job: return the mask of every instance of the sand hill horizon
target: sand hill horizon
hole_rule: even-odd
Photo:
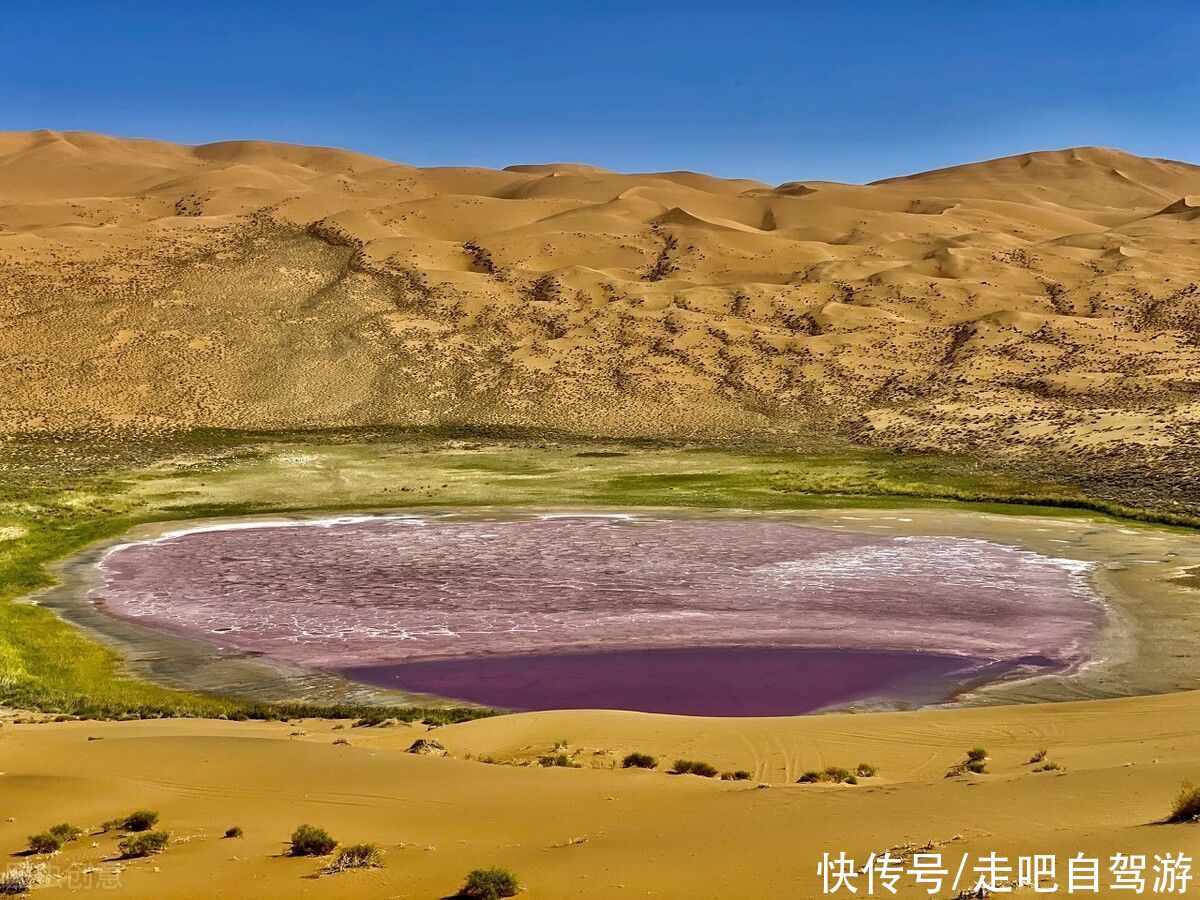
[[[5,434],[457,424],[559,429],[592,435],[714,437],[834,433],[893,448],[1037,455],[1069,449],[1075,458],[1113,454],[1160,462],[1194,454],[1200,404],[1200,255],[1196,251],[1200,166],[1093,147],[1034,152],[857,185],[805,180],[776,185],[683,172],[623,174],[575,163],[482,168],[418,168],[346,151],[248,140],[190,146],[85,133],[41,132],[0,134],[0,286],[4,315],[0,429]]]

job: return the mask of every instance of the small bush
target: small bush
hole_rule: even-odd
[[[633,768],[652,769],[657,767],[658,761],[655,757],[644,753],[632,752],[625,756],[622,762],[622,768]]]
[[[973,762],[978,762],[985,761],[988,757],[988,751],[981,747],[976,747],[967,751],[967,760]]]
[[[1043,762],[1046,758],[1048,754],[1048,749],[1040,749],[1032,755],[1027,764],[1031,765]]]
[[[161,852],[165,849],[169,841],[170,836],[168,832],[160,830],[142,832],[131,835],[120,841],[118,845],[122,857],[127,859],[144,857]]]
[[[354,869],[369,868],[377,868],[382,866],[383,852],[377,845],[369,843],[350,845],[341,849],[333,861],[323,870],[330,874]]]
[[[823,773],[823,780],[835,783],[844,783],[851,775],[850,771],[844,767],[836,766],[830,766],[825,769]]]
[[[239,826],[234,826],[227,829],[224,833],[224,838],[229,839],[242,838],[244,834],[243,829]]]
[[[0,895],[6,895],[10,896],[23,894],[31,890],[37,880],[33,866],[25,864],[9,869],[0,874]]]
[[[862,777],[875,777],[877,774],[877,768],[872,764],[864,762],[860,762],[855,769],[855,775]]]
[[[715,767],[705,762],[693,761],[680,759],[675,761],[672,771],[676,774],[692,774],[709,778],[717,776],[719,773]]]
[[[514,874],[504,868],[473,869],[467,876],[464,885],[459,892],[458,897],[473,900],[499,900],[516,896],[521,889],[518,881]]]
[[[749,780],[752,778],[752,774],[745,770],[738,770],[734,771],[729,771],[721,773],[721,780],[731,781],[738,781]]]
[[[1200,789],[1188,782],[1184,782],[1181,786],[1180,790],[1175,799],[1171,813],[1167,821],[1174,824],[1200,821]]]
[[[49,832],[43,832],[29,837],[29,851],[35,854],[49,854],[57,852],[62,848],[63,841],[60,837]]]
[[[829,766],[824,771],[808,770],[796,782],[803,784],[825,783],[858,785],[858,777],[872,777],[875,773],[875,768],[865,763],[860,763],[854,773],[842,766]]]
[[[559,767],[576,768],[581,767],[575,763],[567,753],[559,753],[543,755],[538,760],[539,764],[544,767]]]
[[[963,766],[965,770],[977,774],[982,774],[986,772],[986,762],[981,759],[969,759]]]
[[[64,843],[77,840],[84,835],[84,830],[69,823],[64,822],[53,826],[48,829],[48,833],[57,837]]]
[[[158,822],[159,816],[156,811],[141,809],[133,812],[120,821],[120,827],[126,831],[137,832],[149,831]]]
[[[293,856],[324,856],[329,854],[337,847],[337,841],[330,836],[324,829],[306,824],[301,824],[294,832],[291,838],[289,854]]]
[[[1061,771],[1062,767],[1058,763],[1051,761],[1035,768],[1033,771],[1037,773],[1057,771]]]

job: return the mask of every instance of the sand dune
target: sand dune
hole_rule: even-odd
[[[181,720],[119,723],[5,724],[0,733],[6,818],[0,822],[0,842],[10,853],[23,847],[28,835],[63,820],[89,827],[138,807],[157,809],[174,840],[165,852],[149,860],[117,861],[114,832],[76,841],[49,861],[62,876],[45,891],[66,893],[84,868],[120,880],[123,897],[175,897],[443,897],[453,895],[466,871],[479,865],[507,865],[521,877],[531,897],[821,897],[816,865],[822,852],[845,852],[860,861],[889,849],[897,854],[931,842],[954,866],[968,853],[968,873],[982,855],[1054,854],[1063,873],[1067,858],[1081,852],[1104,859],[1115,853],[1197,853],[1196,826],[1159,826],[1182,779],[1195,777],[1200,747],[1194,728],[1198,696],[1187,693],[1131,700],[889,714],[781,719],[711,719],[584,711],[514,715],[428,730],[420,726],[334,729],[330,722],[264,724]],[[377,841],[387,852],[384,869],[312,878],[324,861],[284,857],[288,835],[302,820],[323,826],[343,842]],[[805,769],[876,764],[879,774],[855,787],[794,784]],[[665,774],[679,756],[752,773],[748,783]],[[967,749],[980,744],[992,754],[986,775],[945,778]],[[535,759],[560,743],[580,768],[540,769]],[[631,750],[662,759],[659,771],[622,770],[614,766]],[[420,736],[443,742],[452,758],[428,758],[403,751]],[[1042,748],[1061,770],[1037,774],[1027,761]],[[898,896],[929,897],[906,876]],[[245,829],[244,839],[221,839],[233,824]]]
[[[79,133],[0,134],[0,352],[0,430],[19,431],[461,423],[548,427],[615,434],[712,436],[833,431],[888,446],[1042,457],[1048,451],[1145,457],[1148,464],[1185,466],[1195,456],[1196,387],[1184,376],[1200,367],[1200,261],[1192,234],[1200,167],[1097,148],[1031,153],[861,185],[798,180],[778,187],[683,172],[624,174],[572,163],[515,165],[501,171],[457,167],[420,169],[344,151],[247,141],[192,147]],[[1099,413],[1142,417],[1139,432],[1116,439],[1094,421]]]

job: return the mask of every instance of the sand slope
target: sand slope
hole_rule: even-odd
[[[799,181],[779,186],[686,173],[621,174],[574,164],[518,165],[505,170],[415,168],[338,150],[244,141],[193,147],[78,133],[0,134],[0,428],[6,431],[216,426],[275,427],[458,422],[560,427],[596,433],[721,435],[764,430],[842,429],[860,438],[898,446],[970,450],[1112,452],[1176,463],[1195,449],[1200,348],[1200,262],[1193,223],[1200,167],[1095,148],[1033,153],[858,186]]]
[[[510,716],[427,731],[422,726],[331,730],[331,723],[275,724],[180,721],[6,725],[0,731],[5,774],[0,777],[0,843],[8,853],[23,848],[26,835],[63,819],[90,826],[141,805],[156,808],[177,839],[162,856],[118,865],[125,897],[343,896],[432,898],[453,894],[466,870],[478,865],[505,864],[523,876],[530,897],[820,897],[815,864],[825,850],[856,855],[933,841],[957,863],[962,854],[1025,854],[1200,853],[1200,826],[1159,826],[1182,779],[1200,775],[1199,694],[1186,694],[1077,704],[790,719],[715,720],[603,712],[564,712]],[[375,840],[389,851],[384,870],[311,879],[320,862],[281,858],[287,836],[301,820],[321,824],[345,842]],[[625,752],[637,749],[670,761],[680,756],[753,771],[755,782],[730,782],[610,768]],[[48,861],[64,872],[73,864],[115,873],[113,834],[86,838]],[[862,762],[879,765],[880,775],[853,788],[791,784],[805,769]],[[981,744],[992,753],[989,775],[944,778],[968,747]],[[561,740],[583,768],[549,770],[527,764]],[[421,757],[402,752],[417,736],[435,737],[450,748],[452,759]],[[1041,747],[1067,772],[1035,774],[1026,762]],[[221,840],[224,829],[237,823],[246,830],[243,840]],[[900,896],[928,896],[910,888]]]

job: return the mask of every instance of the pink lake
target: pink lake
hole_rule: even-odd
[[[358,680],[516,708],[594,706],[719,714],[784,714],[864,699],[930,703],[997,675],[1067,669],[1082,663],[1106,613],[1086,579],[1087,565],[985,541],[953,537],[862,534],[772,520],[589,515],[535,515],[498,518],[433,515],[364,518],[281,525],[266,523],[194,531],[116,547],[101,563],[104,579],[91,598],[113,615],[238,651],[345,673]]]

